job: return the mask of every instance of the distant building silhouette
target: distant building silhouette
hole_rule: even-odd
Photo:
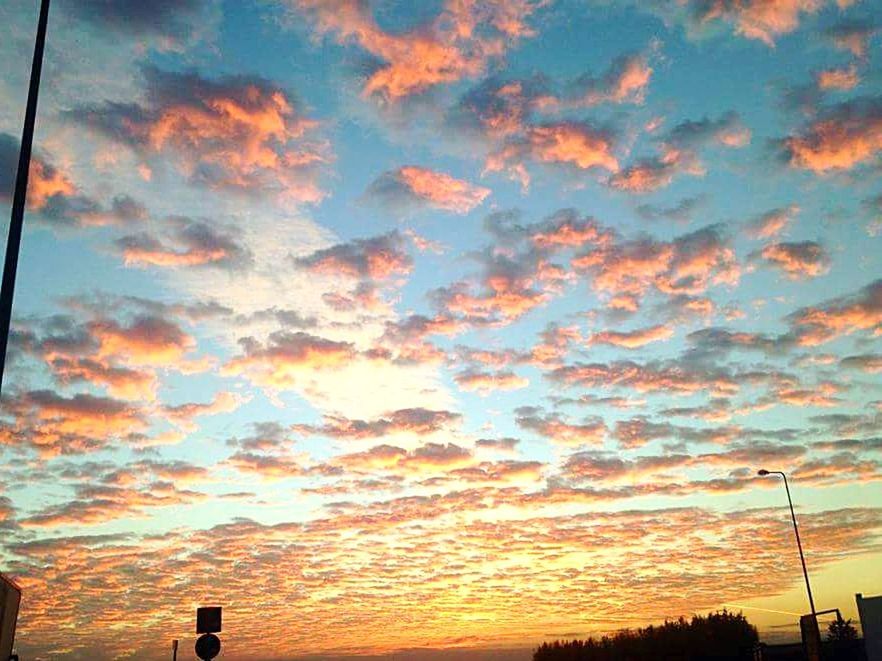
[[[882,661],[882,596],[877,596],[864,598],[859,592],[855,597],[863,634],[867,657],[867,661]]]

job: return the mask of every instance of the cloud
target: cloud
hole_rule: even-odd
[[[355,279],[384,280],[396,275],[405,275],[410,272],[414,261],[403,250],[403,239],[397,231],[389,233],[366,239],[357,239],[317,251],[307,256],[295,258],[295,265],[317,274],[346,277]]]
[[[403,474],[412,474],[444,472],[469,466],[475,462],[471,452],[453,443],[426,443],[411,451],[388,445],[380,445],[363,452],[342,455],[333,460],[338,464],[355,471],[385,471]]]
[[[338,416],[326,416],[322,425],[295,424],[291,429],[302,434],[318,435],[337,439],[356,440],[381,437],[398,434],[409,434],[421,437],[442,431],[462,419],[459,414],[444,410],[431,410],[423,408],[408,408],[390,412],[379,418],[372,420],[350,419]]]
[[[422,496],[400,496],[369,503],[343,502],[304,523],[284,520],[264,524],[245,517],[199,529],[179,528],[164,534],[56,535],[7,542],[16,576],[42,608],[33,611],[25,628],[39,637],[22,636],[22,652],[31,656],[67,643],[70,653],[90,658],[131,656],[161,634],[163,627],[148,618],[167,601],[168,585],[162,567],[175,562],[175,586],[201,593],[222,581],[241,635],[226,642],[227,655],[246,653],[268,636],[266,622],[277,622],[294,602],[300,610],[300,623],[278,628],[275,653],[287,657],[340,648],[375,655],[383,649],[367,641],[371,632],[392,622],[388,617],[363,617],[355,624],[334,619],[341,606],[339,594],[359,594],[361,590],[384,590],[384,611],[406,612],[419,632],[428,630],[446,606],[446,584],[468,580],[478,589],[464,608],[470,613],[492,612],[494,602],[513,597],[512,624],[497,624],[489,641],[481,623],[437,632],[427,643],[433,647],[457,645],[464,636],[494,644],[520,640],[525,626],[537,635],[557,630],[561,608],[574,608],[584,596],[584,585],[573,585],[575,575],[599,577],[592,598],[612,622],[629,626],[675,613],[689,613],[695,603],[738,602],[754,593],[781,593],[792,585],[792,574],[779,558],[790,550],[792,526],[786,508],[752,508],[723,511],[679,504],[667,507],[603,507],[604,503],[644,494],[723,493],[759,483],[751,479],[686,480],[645,486],[627,484],[619,468],[587,455],[573,463],[574,479],[584,469],[583,481],[620,480],[619,488],[554,488],[526,491],[513,485],[484,486]],[[874,550],[882,516],[877,507],[812,511],[799,517],[804,538],[812,540],[813,568],[830,570],[845,558],[859,558]],[[118,588],[113,579],[126,571],[128,589],[140,596],[131,608],[146,624],[124,638],[107,631],[104,622],[114,614],[108,605]],[[256,605],[249,597],[256,585],[270,585],[286,570],[293,580],[276,586],[273,598]],[[621,556],[610,557],[609,548],[627,548],[628,566],[654,576],[650,586],[621,572]],[[75,601],[54,588],[59,580],[68,583],[85,574],[97,579],[84,583]],[[60,612],[63,624],[80,622],[76,639],[58,631]],[[623,472],[649,470],[651,461],[635,459]],[[733,574],[749,570],[750,586],[726,580]],[[414,633],[400,641],[401,647],[413,647],[426,638]],[[439,567],[437,548],[446,548],[445,563]],[[441,466],[426,477],[445,477]],[[482,563],[474,563],[474,549],[480,548]],[[634,611],[634,603],[648,604],[648,610]],[[406,547],[406,557],[388,550]],[[539,597],[554,592],[553,604]],[[577,504],[591,509],[571,512]]]
[[[847,356],[840,360],[840,366],[849,369],[856,369],[872,373],[878,373],[882,372],[882,354],[862,354]]]
[[[487,395],[492,391],[502,391],[523,389],[529,385],[529,379],[518,375],[511,371],[489,372],[473,370],[466,370],[455,375],[454,380],[462,391],[476,391],[483,395]]]
[[[580,217],[574,209],[562,209],[548,217],[545,221],[531,226],[528,231],[530,240],[540,248],[556,250],[568,247],[580,247],[586,244],[605,244],[610,242],[614,236],[612,232],[602,227],[593,217]]]
[[[453,177],[445,173],[415,166],[404,166],[395,170],[384,173],[371,184],[366,192],[367,197],[391,208],[405,210],[414,207],[428,206],[456,214],[466,214],[481,204],[491,191],[487,189]]]
[[[75,227],[95,227],[138,223],[147,219],[147,212],[143,204],[125,194],[116,195],[105,204],[82,194],[67,172],[52,164],[49,156],[37,150],[32,154],[28,180],[27,209],[33,213],[29,217],[34,221],[54,228]],[[0,132],[0,200],[11,202],[17,171],[20,143],[18,139],[9,134]]]
[[[801,209],[796,205],[776,208],[755,217],[745,223],[745,229],[748,237],[755,240],[768,239],[779,236],[793,221]]]
[[[581,341],[581,335],[578,326],[560,326],[555,323],[550,323],[540,335],[541,341],[533,346],[527,355],[518,357],[522,362],[543,367],[558,366],[567,354],[573,344]]]
[[[195,491],[178,489],[172,482],[155,481],[137,488],[106,485],[81,485],[76,488],[76,499],[57,506],[51,506],[21,520],[21,524],[26,527],[47,528],[52,527],[94,525],[122,518],[144,518],[149,508],[187,505],[205,499],[205,494]]]
[[[305,474],[304,470],[296,460],[283,456],[260,454],[244,451],[238,451],[229,457],[225,462],[230,466],[243,473],[254,474],[265,480],[271,481],[303,476]]]
[[[699,157],[699,151],[710,145],[739,148],[748,144],[751,138],[751,131],[744,126],[738,114],[730,111],[715,121],[707,118],[697,121],[687,120],[673,127],[661,140],[659,146],[659,155],[639,160],[609,177],[608,184],[613,188],[639,194],[648,193],[668,186],[677,174],[688,174],[694,176],[704,176],[705,169]]]
[[[487,439],[488,438],[475,440],[475,448],[492,450],[504,452],[513,452],[520,441],[516,438],[506,437],[507,438]]]
[[[586,344],[606,344],[629,349],[639,348],[651,343],[666,340],[673,336],[674,330],[670,327],[663,325],[657,325],[649,327],[626,332],[614,331],[603,331],[594,333],[586,340]]]
[[[550,300],[552,291],[558,288],[565,276],[550,264],[546,252],[527,242],[527,228],[507,224],[507,220],[494,213],[485,222],[485,227],[497,238],[497,245],[471,255],[482,267],[477,290],[469,281],[458,281],[430,292],[430,298],[443,316],[457,318],[466,323],[480,326],[508,324]]]
[[[856,65],[853,64],[846,68],[827,69],[819,71],[816,75],[816,81],[820,90],[837,90],[844,91],[851,90],[859,84],[860,80]]]
[[[456,130],[464,130],[480,138],[494,142],[523,132],[526,126],[531,123],[533,113],[557,102],[550,90],[548,81],[543,76],[535,76],[529,79],[505,80],[491,76],[474,87],[462,96],[455,107],[450,112],[448,123]]]
[[[782,156],[791,167],[810,171],[816,174],[847,170],[862,164],[874,162],[882,148],[882,97],[862,97],[825,108],[819,116],[799,132],[779,141]]]
[[[277,194],[284,200],[312,203],[320,201],[326,195],[318,186],[319,168],[331,158],[327,144],[314,136],[318,122],[306,118],[288,94],[270,81],[256,77],[236,76],[210,80],[195,72],[183,73],[172,72],[145,65],[142,69],[146,100],[144,104],[108,102],[73,108],[65,117],[110,139],[128,145],[145,159],[159,156],[172,163],[193,183],[216,189],[263,194]]]
[[[222,225],[218,226],[210,222],[194,220],[186,217],[177,216],[166,219],[169,227],[168,243],[148,232],[124,236],[116,240],[114,244],[127,266],[183,267],[209,266],[230,270],[237,270],[250,265],[252,257],[247,248],[240,244],[236,228]]]
[[[3,412],[13,417],[13,423],[0,426],[0,444],[12,446],[30,446],[44,456],[82,452],[101,448],[114,440],[125,440],[133,434],[144,431],[147,427],[147,421],[139,408],[126,401],[82,393],[67,397],[50,390],[32,390],[4,397]]]
[[[724,328],[709,327],[690,332],[686,338],[691,347],[683,357],[691,361],[715,360],[719,357],[727,354],[733,350],[750,350],[763,352],[771,356],[786,350],[792,346],[792,338],[785,336],[773,336],[764,334],[741,331],[731,331]]]
[[[831,261],[830,256],[823,246],[816,242],[806,241],[804,242],[786,242],[770,244],[755,254],[768,264],[782,270],[789,279],[797,280],[815,277],[826,273],[829,269]]]
[[[882,335],[882,279],[871,283],[853,295],[834,298],[818,305],[801,308],[787,317],[799,346],[816,346],[830,341],[838,337],[860,331],[870,331],[873,336]]]
[[[834,0],[775,0],[771,2],[764,0],[687,0],[683,3],[678,0],[675,4],[669,1],[662,4],[664,15],[685,9],[688,22],[693,29],[700,29],[705,26],[721,22],[731,25],[734,29],[735,33],[746,38],[761,41],[770,47],[774,47],[776,40],[797,30],[803,15],[815,14],[828,4],[833,4]],[[841,8],[848,6],[852,0],[835,0],[835,4]]]
[[[652,221],[664,219],[682,223],[690,223],[694,218],[696,213],[706,205],[707,199],[703,194],[695,197],[684,198],[673,207],[663,208],[648,204],[641,204],[636,210],[639,216],[644,219]]]
[[[670,439],[686,443],[713,443],[717,444],[729,442],[741,434],[741,429],[733,426],[698,428],[686,427],[665,422],[655,422],[644,416],[640,416],[632,419],[619,421],[616,425],[613,434],[622,448],[629,449],[641,447],[655,440]]]
[[[241,342],[243,353],[229,361],[223,368],[222,372],[226,375],[241,375],[256,383],[273,390],[287,389],[298,386],[306,376],[315,371],[332,369],[352,360],[357,352],[351,343],[334,341],[302,332],[277,331],[270,335],[267,342],[263,344],[252,338],[247,338]]]
[[[176,323],[163,317],[148,315],[141,315],[134,318],[130,324],[125,325],[111,319],[98,319],[87,324],[88,331],[98,343],[97,357],[102,358],[114,358],[127,364],[169,367],[175,366],[184,367],[185,356],[196,347],[196,341]]]
[[[148,35],[162,39],[167,49],[179,50],[181,42],[187,41],[194,31],[197,23],[206,21],[206,11],[212,4],[203,0],[156,0],[147,5],[137,0],[123,0],[109,3],[98,0],[65,0],[58,4],[69,13],[103,31],[108,30],[137,37]]]
[[[722,225],[712,225],[678,237],[671,242],[644,238],[633,240],[621,240],[593,248],[576,256],[571,263],[577,271],[591,276],[591,286],[596,292],[610,296],[612,302],[628,296],[628,307],[635,309],[639,306],[639,299],[652,288],[670,296],[699,294],[716,284],[736,284],[740,276],[740,269],[733,249]]]
[[[610,131],[597,128],[585,122],[567,121],[538,124],[526,127],[523,137],[510,139],[498,150],[490,154],[485,161],[485,172],[507,172],[514,179],[518,180],[525,189],[531,181],[524,162],[528,160],[570,168],[578,171],[601,169],[611,172],[619,172],[619,162],[614,152],[615,146],[614,137]]]
[[[835,24],[824,30],[824,35],[836,48],[850,52],[855,58],[866,59],[870,39],[874,37],[878,30],[877,26],[870,22],[859,20],[846,20]]]
[[[243,404],[248,401],[248,398],[233,392],[218,391],[209,403],[188,403],[176,405],[167,405],[162,408],[162,417],[168,421],[189,431],[195,431],[197,428],[193,421],[197,417],[212,416],[235,411]]]
[[[665,456],[644,456],[629,460],[596,451],[583,451],[570,455],[560,470],[565,479],[577,482],[604,483],[625,480],[645,479],[687,465],[690,459],[689,455],[676,454]]]
[[[291,6],[307,15],[319,34],[333,33],[340,44],[356,44],[379,61],[369,74],[362,91],[365,96],[377,96],[388,102],[395,102],[410,96],[423,93],[437,86],[483,75],[490,63],[503,57],[507,50],[523,38],[533,34],[526,22],[540,4],[527,0],[505,0],[493,3],[448,1],[434,19],[412,29],[393,33],[383,30],[374,18],[367,4],[357,0],[288,0]]]
[[[590,418],[581,423],[570,423],[553,413],[546,413],[535,407],[525,406],[515,410],[517,425],[523,429],[536,433],[555,443],[567,446],[594,445],[602,445],[606,436],[607,430],[606,426],[601,418]]]
[[[58,382],[65,385],[82,382],[104,386],[111,396],[125,399],[150,401],[155,398],[158,380],[154,373],[130,368],[108,365],[99,361],[86,358],[70,358],[60,356],[49,359],[49,365]]]
[[[564,102],[568,106],[592,106],[607,102],[612,103],[629,103],[642,104],[653,72],[646,56],[632,53],[617,57],[603,76],[596,78],[586,74],[574,81]]]
[[[684,417],[712,422],[723,422],[729,420],[733,414],[730,401],[726,398],[714,398],[704,405],[689,407],[674,407],[665,409],[659,412],[661,415],[667,417]]]
[[[676,395],[684,395],[703,392],[716,396],[728,396],[736,393],[739,388],[738,382],[729,374],[721,370],[701,370],[691,369],[678,364],[654,362],[641,364],[630,361],[617,361],[609,364],[577,362],[557,368],[548,375],[551,380],[571,387],[575,386],[601,388],[626,387],[642,393],[665,392]]]
[[[542,475],[544,464],[537,461],[517,461],[509,460],[497,462],[482,462],[478,465],[451,470],[449,475],[459,481],[467,482],[471,484],[517,483],[521,484],[538,482]]]

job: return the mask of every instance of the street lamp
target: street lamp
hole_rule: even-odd
[[[780,471],[769,471],[761,468],[756,474],[763,477],[772,474],[776,474],[782,476],[784,483],[790,509],[795,535],[801,561],[812,617],[816,620],[816,612],[805,561],[792,501],[786,476],[784,472]]]

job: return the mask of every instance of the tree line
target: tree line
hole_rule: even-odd
[[[540,645],[534,652],[533,661],[640,661],[647,660],[684,661],[737,661],[753,659],[753,651],[759,640],[756,628],[740,613],[736,614],[724,610],[703,616],[695,614],[689,621],[682,617],[674,621],[665,621],[662,625],[622,631],[598,638],[590,637],[586,640],[556,641]]]

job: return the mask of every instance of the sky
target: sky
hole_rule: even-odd
[[[593,635],[723,608],[743,611],[769,641],[794,636],[808,606],[782,480],[755,476],[759,467],[788,473],[818,609],[837,608],[854,617],[854,593],[882,594],[882,125],[881,24],[872,0],[167,0],[55,0],[51,13],[0,422],[0,568],[24,589],[16,648],[27,659],[165,659],[174,637],[190,650],[198,605],[223,605],[225,659],[259,659],[382,654],[417,648],[527,650],[545,640]],[[36,24],[35,0],[6,0],[0,9],[0,112],[0,211],[8,219]]]

